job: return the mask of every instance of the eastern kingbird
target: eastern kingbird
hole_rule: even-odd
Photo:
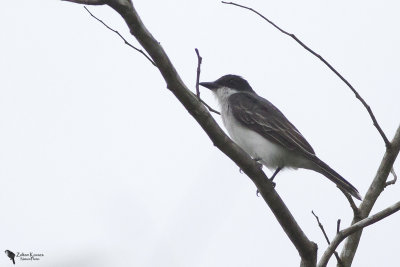
[[[275,170],[274,174],[270,179],[272,180],[279,171],[284,168],[301,168],[313,170],[320,173],[325,176],[346,192],[347,192],[361,201],[361,197],[356,188],[316,156],[313,149],[303,136],[297,129],[272,103],[256,94],[256,93],[245,79],[239,76],[233,75],[226,75],[213,82],[202,82],[201,85],[211,90],[216,96],[221,107],[221,114],[223,123],[232,139],[252,157],[270,169]]]
[[[15,255],[12,251],[8,250],[5,250],[5,254],[11,259],[9,260],[13,260],[12,261],[15,266]]]

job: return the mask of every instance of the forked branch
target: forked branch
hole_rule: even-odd
[[[393,168],[393,165],[399,153],[400,149],[400,125],[396,131],[395,135],[391,143],[390,149],[386,149],[385,153],[375,176],[365,195],[364,199],[359,206],[358,210],[359,210],[358,216],[353,217],[352,224],[359,222],[359,221],[368,217],[376,201],[384,189],[386,184],[387,179],[390,173]],[[350,266],[357,250],[358,245],[360,241],[362,233],[362,228],[361,230],[353,234],[346,239],[344,246],[341,253],[341,258],[345,266]]]
[[[390,185],[394,185],[396,183],[397,179],[397,175],[395,171],[394,172],[394,168],[391,169],[391,174],[393,175],[393,179],[389,181],[388,180],[385,184],[385,188],[386,187]]]
[[[319,227],[321,230],[326,240],[329,246],[331,243],[327,234],[324,228],[324,227],[320,221],[318,216],[312,210],[312,213],[316,219]],[[334,254],[336,258],[339,265],[339,266],[343,266],[342,262],[337,252],[335,251],[334,250]],[[340,220],[338,220],[338,230],[339,228],[339,224]],[[339,230],[336,231],[339,232]]]
[[[375,214],[356,223],[347,228],[340,231],[335,237],[322,256],[318,264],[318,267],[325,267],[337,247],[345,238],[358,231],[387,217],[400,210],[400,201],[391,206]]]

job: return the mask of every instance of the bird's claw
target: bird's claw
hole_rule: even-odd
[[[258,168],[261,169],[262,169],[263,166],[264,165],[259,162],[261,159],[259,158],[254,158],[254,160],[256,163]],[[240,168],[239,167],[239,172],[242,173],[243,173],[242,169]]]
[[[268,179],[271,183],[273,187],[274,189],[276,185],[276,183],[274,182],[270,179]],[[259,197],[260,196],[260,192],[257,188],[256,192],[256,196]]]
[[[273,182],[273,179],[269,179],[269,180],[274,188],[275,188],[276,184],[277,183]]]

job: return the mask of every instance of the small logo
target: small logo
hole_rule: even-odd
[[[12,251],[8,250],[5,250],[5,253],[10,259],[13,263],[15,266],[15,255]]]
[[[22,261],[39,261],[43,256],[44,258],[44,254],[42,253],[28,252],[30,253],[22,252],[17,252],[15,253],[9,250],[5,250],[5,254],[9,257],[11,261],[15,264],[15,259],[18,258]]]

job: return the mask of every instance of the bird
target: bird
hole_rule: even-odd
[[[5,250],[5,253],[10,259],[13,263],[15,266],[15,255],[12,251],[8,250]]]
[[[270,102],[257,94],[246,80],[239,75],[228,74],[212,82],[201,82],[200,85],[212,91],[216,97],[221,109],[221,115],[223,123],[233,141],[238,145],[255,160],[274,172],[270,179],[272,181],[279,172],[283,169],[296,169],[301,168],[315,171],[323,175],[337,185],[337,186],[357,199],[362,199],[357,189],[350,183],[324,162],[316,156],[313,148],[300,132],[284,115],[281,111]]]

